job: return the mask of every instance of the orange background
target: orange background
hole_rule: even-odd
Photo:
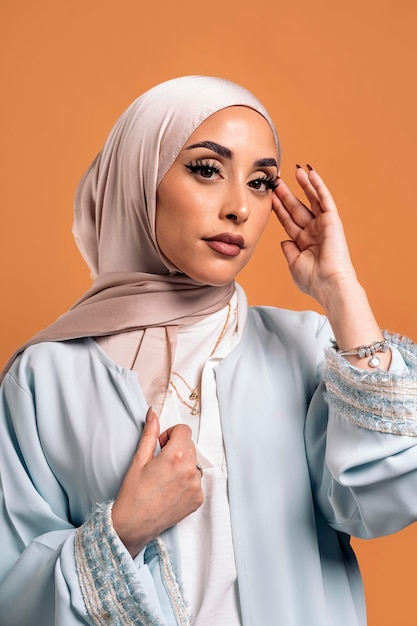
[[[328,182],[338,202],[360,279],[367,289],[381,326],[417,338],[415,270],[417,258],[415,184],[417,139],[416,36],[417,3],[412,0],[352,0],[347,4],[330,0],[265,1],[261,3],[245,0],[200,1],[78,0],[62,3],[51,0],[3,0],[0,10],[1,107],[1,178],[0,275],[2,292],[0,360],[2,364],[15,347],[67,309],[90,284],[89,275],[71,238],[72,200],[77,181],[95,155],[117,117],[136,96],[154,84],[179,75],[199,73],[224,76],[247,86],[266,104],[276,122],[282,140],[284,177],[291,182],[295,163],[311,162]],[[354,541],[365,580],[370,626],[416,625],[414,562],[417,527],[411,527],[392,537],[371,541]],[[272,304],[292,308],[318,308],[312,300],[297,292],[290,279],[280,251],[281,228],[272,220],[257,254],[240,278],[253,304]]]

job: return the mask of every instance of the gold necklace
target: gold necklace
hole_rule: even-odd
[[[182,375],[177,372],[172,372],[172,374],[178,377],[186,386],[190,392],[188,399],[194,404],[190,404],[183,398],[174,382],[170,379],[169,383],[173,388],[177,396],[179,401],[189,409],[192,415],[200,415],[201,384],[201,375],[199,382],[195,387],[191,387]],[[222,340],[226,331],[231,312],[231,305],[229,301],[226,319],[224,324],[213,348],[208,358],[211,358]]]
[[[170,379],[170,385],[173,387],[180,402],[190,409],[191,415],[200,415],[199,401],[200,403],[200,393],[197,391],[200,386],[200,382],[195,388],[191,388],[187,381],[179,374],[173,371],[173,374],[179,377],[185,384],[190,391],[189,399],[195,403],[191,405],[183,398],[174,382]]]

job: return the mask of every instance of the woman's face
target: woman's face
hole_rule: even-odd
[[[272,195],[278,173],[277,160],[277,151],[271,128],[265,119],[258,112],[243,106],[233,106],[217,112],[204,121],[190,137],[160,184],[157,193],[156,222],[156,233],[158,244],[163,254],[183,273],[200,283],[218,286],[228,284],[250,259],[270,216],[272,205]]]

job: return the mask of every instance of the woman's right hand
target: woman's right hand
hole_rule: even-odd
[[[133,558],[154,538],[163,531],[177,523],[200,507],[203,501],[203,494],[201,486],[201,472],[196,468],[197,460],[195,446],[191,438],[191,430],[187,425],[178,424],[159,435],[159,419],[149,407],[143,433],[137,449],[122,484],[112,510],[113,527]],[[159,437],[162,452],[154,456]]]

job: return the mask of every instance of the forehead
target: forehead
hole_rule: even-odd
[[[246,149],[251,148],[260,150],[261,149],[265,150],[273,155],[277,155],[277,149],[272,129],[266,119],[258,112],[246,106],[232,106],[220,110],[216,112],[203,121],[191,135],[185,143],[184,148],[200,141],[215,141],[230,148],[232,147]]]

